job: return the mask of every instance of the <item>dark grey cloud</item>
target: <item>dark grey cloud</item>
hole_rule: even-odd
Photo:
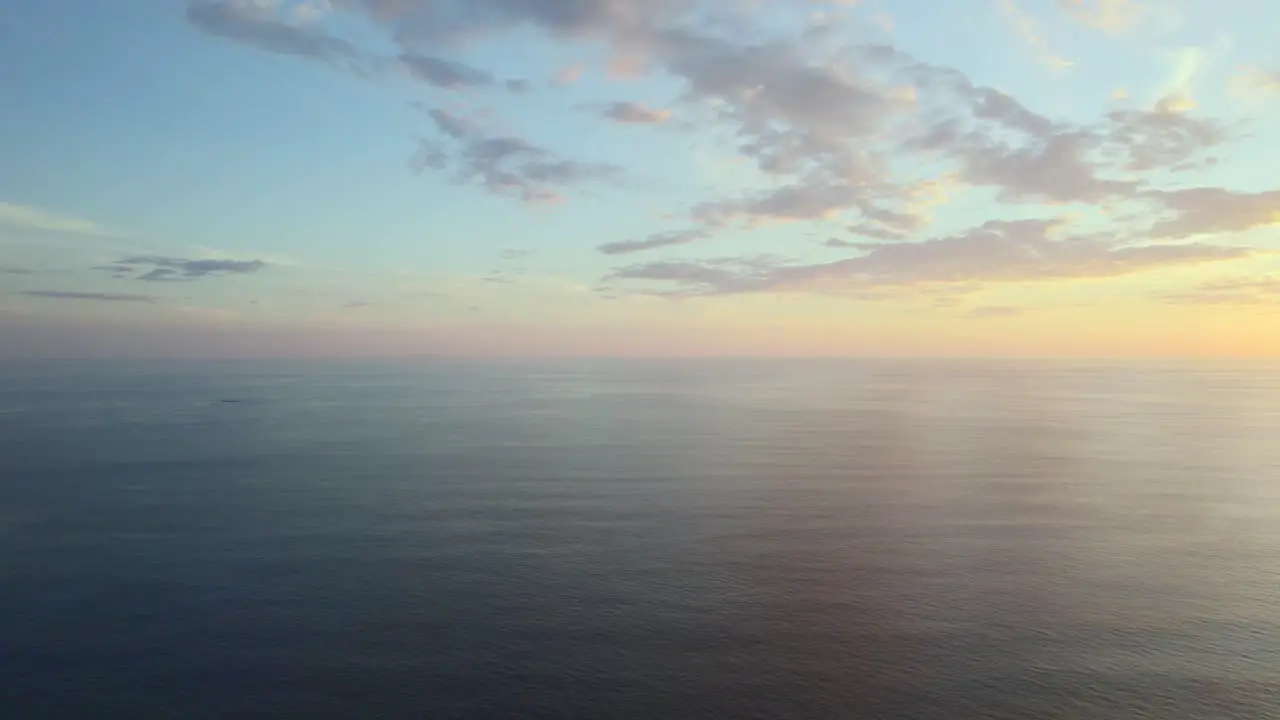
[[[489,86],[495,83],[493,76],[484,71],[456,61],[429,55],[410,53],[403,53],[399,59],[414,78],[435,86],[448,89]]]
[[[618,44],[640,46],[650,43],[654,30],[695,5],[691,0],[342,0],[341,6],[361,11],[373,21],[382,25],[402,45],[415,47],[471,39],[497,31],[523,26],[532,26],[559,37],[605,39]]]
[[[774,261],[737,264],[726,262],[662,261],[624,266],[613,273],[615,280],[655,281],[668,287],[658,291],[688,295],[711,295],[793,290],[831,292],[939,284],[1040,281],[1070,278],[1106,278],[1123,276],[1157,268],[1246,258],[1258,252],[1248,248],[1198,244],[1131,245],[1105,235],[1056,237],[1061,225],[1049,220],[990,221],[964,233],[912,243],[877,243],[851,244],[849,249],[862,251],[856,256],[825,263],[801,264]]]
[[[4,268],[0,268],[0,274],[9,275],[30,275],[35,274],[34,270],[23,268],[6,267]]]
[[[283,19],[275,8],[241,0],[195,0],[188,5],[186,16],[190,23],[208,34],[258,47],[266,51],[320,61],[343,68],[363,71],[368,69],[371,59],[349,42],[326,34],[316,28],[291,23]]]
[[[252,274],[264,268],[266,263],[260,260],[188,259],[164,256],[151,255],[149,256],[133,256],[122,259],[118,264],[98,267],[119,275],[128,274],[141,267],[151,267],[135,279],[147,281],[163,281],[194,280],[203,278],[242,274]]]
[[[617,255],[688,244],[708,236],[710,232],[702,227],[690,229],[653,234],[643,239],[607,243],[599,246],[600,252],[609,255]]]
[[[169,281],[182,281],[186,278],[176,270],[169,268],[155,268],[135,278],[142,281],[156,282]]]
[[[102,265],[94,266],[90,269],[110,274],[114,277],[122,279],[132,277],[137,272],[137,268],[128,265],[118,264],[113,264],[109,265]]]
[[[441,135],[454,146],[449,151],[433,141],[424,141],[412,163],[416,169],[452,170],[459,182],[476,183],[494,193],[516,196],[526,201],[542,201],[560,199],[565,188],[586,182],[607,180],[619,177],[622,169],[609,164],[585,162],[560,158],[548,150],[519,137],[489,135],[475,123],[440,109],[434,109],[429,114]]]
[[[45,298],[92,301],[111,302],[154,303],[158,298],[146,295],[132,294],[86,292],[51,290],[31,290],[22,292],[23,295]]]
[[[358,309],[370,307],[373,303],[366,301],[351,301],[341,306],[345,309]]]

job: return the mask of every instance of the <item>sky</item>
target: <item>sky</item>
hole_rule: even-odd
[[[1280,172],[1280,4],[1271,0],[231,0],[0,0],[0,355],[46,357],[421,356],[1280,356]]]

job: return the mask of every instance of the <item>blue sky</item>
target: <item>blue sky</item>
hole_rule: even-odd
[[[1280,61],[1267,28],[1280,27],[1280,5],[1260,0],[1216,4],[1194,0],[861,0],[136,0],[98,4],[66,0],[0,0],[0,289],[0,321],[5,355],[334,354],[1273,354],[1280,353],[1280,278],[1275,227],[1280,221]]]

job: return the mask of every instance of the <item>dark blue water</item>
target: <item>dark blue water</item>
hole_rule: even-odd
[[[733,361],[465,365],[425,361],[415,364],[32,364],[4,366],[0,381],[0,709],[13,718],[1280,718],[1280,374],[1265,366],[1068,363]]]

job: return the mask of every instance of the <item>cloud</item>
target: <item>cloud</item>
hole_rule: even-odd
[[[428,55],[405,53],[400,56],[400,61],[416,79],[441,88],[452,89],[468,87],[478,87],[492,85],[495,81],[492,75],[484,71],[459,62]]]
[[[659,124],[667,122],[672,115],[671,111],[663,109],[652,109],[633,102],[616,102],[607,106],[602,113],[605,118],[621,124]]]
[[[613,242],[601,245],[598,249],[604,254],[613,255],[627,254],[642,251],[688,244],[708,236],[710,232],[701,228],[696,228],[670,232],[656,233],[640,240]]]
[[[998,0],[998,4],[1002,10],[1009,18],[1018,34],[1025,43],[1032,48],[1040,62],[1053,72],[1060,72],[1072,66],[1073,62],[1060,55],[1053,53],[1038,29],[1034,20],[1026,13],[1012,0]]]
[[[273,3],[250,0],[195,0],[188,6],[186,17],[191,24],[208,34],[246,44],[274,53],[289,55],[322,62],[338,67],[360,71],[368,71],[370,58],[349,42],[326,34],[310,24],[293,21],[280,13]]]
[[[117,277],[127,277],[134,276],[136,280],[149,281],[189,281],[203,278],[242,274],[252,274],[267,266],[263,260],[193,259],[189,259],[161,256],[129,256],[112,265],[97,266],[93,269],[110,273]],[[139,275],[133,274],[146,267],[152,268]]]
[[[1016,99],[997,90],[975,85],[960,72],[919,62],[891,48],[866,48],[863,53],[895,69],[895,73],[920,88],[922,129],[904,138],[901,150],[954,165],[956,178],[966,185],[995,188],[1001,201],[1013,203],[1097,203],[1109,199],[1133,197],[1142,184],[1116,160],[1103,155],[1104,149],[1116,158],[1125,154],[1124,141],[1147,138],[1148,134],[1115,132],[1109,119],[1093,125],[1075,125],[1053,120],[1022,105]]]
[[[35,271],[25,268],[5,267],[0,269],[0,274],[9,275],[31,275],[35,274]]]
[[[973,308],[966,313],[969,317],[978,318],[1004,318],[1018,316],[1026,313],[1024,308],[1008,306],[983,306]]]
[[[1202,283],[1186,290],[1165,294],[1162,299],[1172,303],[1206,305],[1270,305],[1280,303],[1280,277],[1271,276],[1226,279]]]
[[[50,290],[29,290],[19,294],[43,298],[111,302],[154,303],[157,299],[152,296],[133,294],[103,293]]]
[[[1275,223],[1275,197],[1216,188],[1177,188],[1187,174],[1214,165],[1219,150],[1240,136],[1237,127],[1196,112],[1193,89],[1207,56],[1202,48],[1185,48],[1171,56],[1171,70],[1159,93],[1141,107],[1120,106],[1098,117],[1052,117],[954,69],[925,63],[888,45],[843,45],[813,34],[789,34],[787,23],[761,23],[761,2],[701,2],[697,0],[345,0],[332,6],[369,25],[414,76],[435,88],[495,87],[523,89],[523,81],[504,81],[454,58],[486,43],[501,44],[505,33],[537,33],[552,41],[600,49],[613,71],[651,75],[676,91],[670,111],[622,101],[596,107],[605,121],[655,126],[675,114],[692,119],[751,163],[750,175],[734,191],[695,198],[668,213],[685,219],[686,228],[602,243],[597,250],[608,255],[674,252],[726,230],[750,229],[781,222],[838,224],[851,234],[825,244],[854,255],[828,264],[733,258],[713,262],[664,259],[618,268],[615,281],[658,284],[690,294],[836,287],[893,287],[912,283],[995,282],[1073,277],[1116,277],[1151,268],[1243,257],[1248,249],[1195,243],[1135,245],[1133,239],[1176,240]],[[445,172],[453,181],[526,201],[560,200],[569,189],[619,178],[622,169],[565,155],[478,113],[436,109],[428,113],[432,127],[411,160],[412,168]],[[991,195],[1023,216],[1049,206],[1074,203],[1099,212],[1105,233],[1079,231],[1057,220],[996,221],[966,232],[930,237],[923,234],[932,221],[917,189],[931,177]],[[205,6],[220,34],[270,50],[341,64],[374,57],[310,24],[296,23],[259,2],[237,1]],[[1148,4],[1121,0],[1056,0],[1079,23],[1116,34],[1156,16]],[[999,1],[1037,53],[1063,66],[1015,0]],[[774,3],[769,9],[807,23],[811,3]],[[180,267],[149,266],[156,280],[183,276]],[[581,66],[569,65],[561,80],[576,79]],[[1150,229],[1120,226],[1138,217]]]
[[[1059,221],[1022,220],[1018,221],[990,221],[964,233],[913,243],[868,243],[852,248],[862,251],[856,256],[827,263],[797,264],[778,261],[661,261],[620,267],[611,277],[626,281],[655,281],[675,286],[674,293],[695,296],[779,291],[842,292],[927,285],[1044,281],[1066,279],[1119,277],[1160,268],[1248,258],[1258,252],[1248,248],[1198,244],[1131,245],[1105,235],[1086,235],[1057,238],[1053,234],[1062,227]]]
[[[176,270],[168,268],[156,268],[135,278],[142,281],[181,281],[184,279],[183,275]]]
[[[112,233],[94,222],[29,206],[0,202],[0,225],[26,229],[94,236],[110,236]]]
[[[972,184],[999,188],[1001,200],[1012,202],[1063,202],[1094,203],[1134,193],[1140,187],[1136,181],[1108,179],[1099,176],[1098,168],[1086,158],[1092,139],[1084,133],[1065,132],[1053,136],[1044,142],[1015,148],[992,145],[976,145],[960,150],[962,178]]]
[[[119,264],[103,265],[94,266],[90,269],[110,274],[114,277],[124,279],[132,276],[136,273],[137,269],[131,266]]]
[[[1241,68],[1229,81],[1229,89],[1234,95],[1247,99],[1275,97],[1280,94],[1280,69],[1274,69],[1254,67]]]
[[[716,227],[740,224],[749,227],[765,223],[829,219],[853,213],[868,221],[867,227],[884,226],[891,231],[909,232],[922,226],[923,220],[912,212],[884,207],[896,199],[897,188],[874,179],[870,176],[851,180],[829,180],[818,174],[788,185],[736,199],[707,202],[694,207],[691,213],[697,221]]]
[[[435,0],[350,0],[346,5],[361,9],[369,19],[386,27],[401,43],[418,45],[461,38],[476,38],[485,34],[529,24],[561,38],[608,39],[621,43],[643,44],[652,28],[694,5],[688,0],[608,0],[601,2],[584,2],[580,0],[468,0],[464,2],[439,2]]]
[[[1057,5],[1078,23],[1115,35],[1123,33],[1139,25],[1149,13],[1145,5],[1134,0],[1057,0]]]
[[[1174,213],[1172,217],[1156,222],[1147,233],[1152,238],[1179,239],[1202,235],[1241,232],[1260,227],[1280,225],[1280,189],[1255,193],[1237,192],[1215,187],[1200,187],[1168,191],[1153,191],[1147,195]]]
[[[688,32],[672,31],[663,36],[662,52],[667,69],[687,83],[686,97],[719,107],[719,119],[733,128],[742,142],[740,150],[767,172],[789,174],[819,171],[836,177],[854,168],[860,158],[852,142],[878,132],[899,107],[899,102],[862,75],[811,62],[796,44],[737,44]]]
[[[477,183],[493,193],[516,196],[526,201],[545,201],[562,199],[561,189],[584,182],[606,180],[620,176],[621,169],[610,164],[582,162],[562,158],[519,137],[489,135],[475,123],[440,109],[434,109],[429,114],[440,133],[455,145],[451,152],[430,141],[423,141],[412,165],[418,169],[453,170],[458,182]]]
[[[1075,125],[1056,122],[1028,109],[1009,96],[991,89],[974,86],[966,79],[944,70],[916,64],[907,67],[914,78],[932,90],[936,119],[924,131],[906,141],[908,151],[920,151],[957,162],[959,179],[968,184],[996,188],[1002,201],[1024,203],[1089,203],[1138,199],[1147,181],[1144,173],[1188,170],[1217,162],[1206,154],[1235,137],[1233,128],[1216,120],[1191,116],[1174,98],[1164,97],[1151,108],[1114,110],[1093,123]]]
[[[1098,133],[1100,151],[1118,160],[1125,171],[1142,173],[1162,169],[1185,169],[1188,162],[1231,139],[1232,131],[1224,124],[1213,120],[1190,117],[1171,103],[1158,103],[1153,110],[1129,110],[1113,111],[1106,116],[1106,123]]]
[[[579,63],[575,63],[561,68],[555,74],[553,78],[554,84],[561,85],[569,85],[577,83],[582,77],[585,72],[585,66]]]
[[[343,309],[358,309],[370,307],[373,303],[366,301],[352,301],[343,305]]]

